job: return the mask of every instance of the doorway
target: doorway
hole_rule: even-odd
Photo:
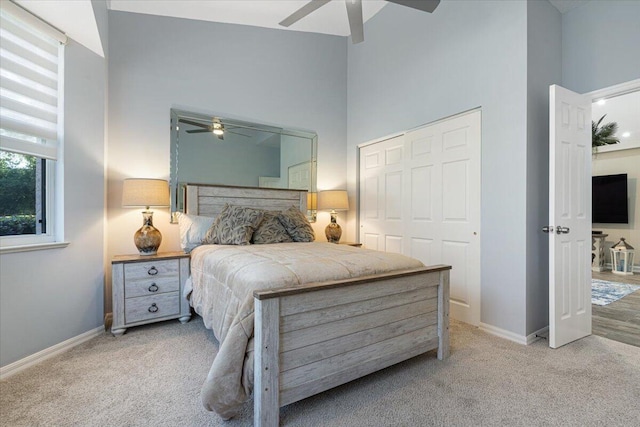
[[[609,248],[617,242],[622,236],[637,249],[640,249],[640,203],[639,198],[640,172],[638,166],[640,159],[640,79],[596,91],[588,94],[593,101],[592,110],[592,120],[596,122],[605,115],[602,123],[615,123],[619,126],[616,135],[620,142],[616,144],[599,147],[592,157],[592,176],[598,176],[627,173],[628,179],[628,200],[629,217],[627,223],[613,224],[593,224],[593,229],[607,235],[604,245],[605,251],[604,271],[594,271],[601,269],[595,267],[591,278],[611,282],[640,285],[640,271],[631,277],[611,273]],[[592,304],[592,334],[640,347],[640,290],[603,306]],[[637,254],[635,264],[638,265]]]

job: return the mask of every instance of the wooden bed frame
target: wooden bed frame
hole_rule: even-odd
[[[279,425],[279,408],[387,367],[431,350],[437,349],[437,359],[444,360],[449,354],[449,265],[436,265],[422,268],[346,280],[309,284],[299,288],[289,288],[255,292],[254,361],[254,426],[272,426]],[[218,214],[226,203],[272,210],[286,209],[293,204],[305,212],[307,192],[303,191],[187,184],[185,193],[187,213],[206,216]]]

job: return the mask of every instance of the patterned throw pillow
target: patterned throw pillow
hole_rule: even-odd
[[[315,240],[315,234],[305,215],[297,208],[295,206],[291,206],[290,208],[282,212],[278,215],[278,219],[282,225],[283,225],[287,232],[295,242],[311,242]]]
[[[291,242],[293,241],[283,226],[278,219],[279,211],[274,212],[266,211],[265,210],[263,219],[254,233],[252,239],[252,243],[259,244],[266,244],[286,242]]]
[[[263,219],[264,213],[260,210],[248,208],[226,204],[223,210],[214,222],[203,240],[203,244],[247,245],[248,245],[255,230]]]

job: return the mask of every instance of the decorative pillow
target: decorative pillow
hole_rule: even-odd
[[[264,216],[262,221],[254,233],[252,239],[252,243],[259,244],[266,244],[286,242],[291,242],[293,241],[283,226],[278,219],[279,211],[274,212],[264,211]]]
[[[300,210],[294,206],[289,207],[286,211],[282,211],[278,216],[278,220],[284,227],[291,238],[296,242],[311,242],[315,240],[315,235],[313,230],[305,215]]]
[[[213,223],[211,227],[207,232],[203,241],[204,244],[248,245],[255,230],[263,219],[264,213],[260,210],[248,208],[226,204],[223,210]]]
[[[202,244],[202,241],[215,219],[214,217],[207,217],[187,214],[178,212],[177,215],[179,226],[181,245],[182,248],[187,254],[196,247]]]

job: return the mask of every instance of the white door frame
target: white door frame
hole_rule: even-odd
[[[640,78],[634,80],[611,86],[586,93],[585,95],[589,96],[592,100],[592,102],[595,101],[621,95],[639,90],[640,90]]]

